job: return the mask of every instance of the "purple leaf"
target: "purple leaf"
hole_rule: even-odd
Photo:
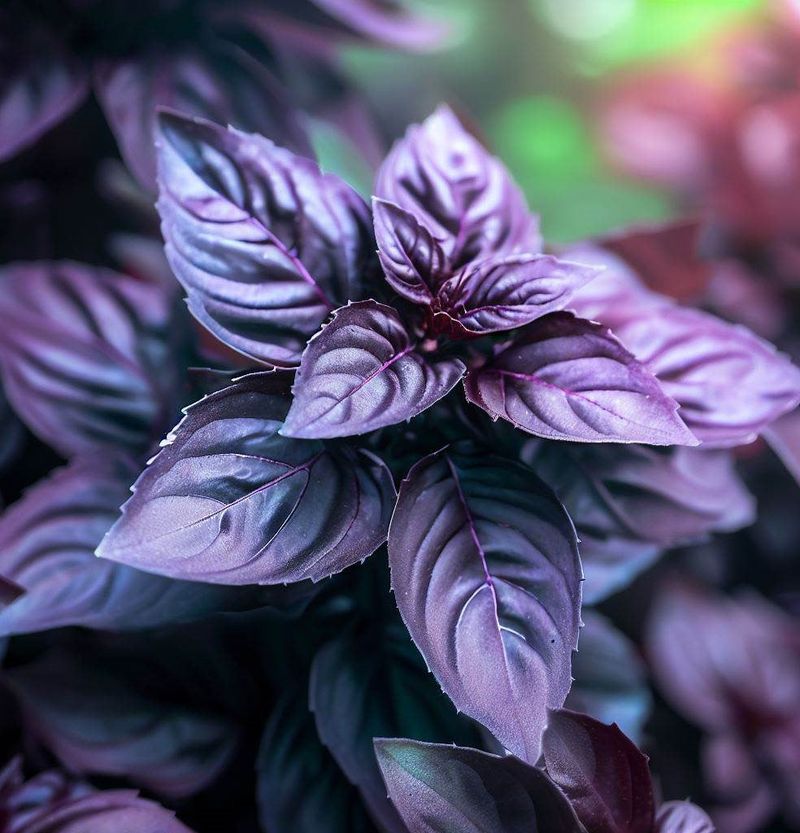
[[[360,295],[361,280],[373,269],[374,243],[368,209],[361,198],[338,178],[321,173],[315,162],[295,155],[261,137],[164,112],[160,117],[159,163],[160,211],[170,265],[187,292],[190,310],[205,327],[231,347],[268,365],[295,366],[307,341],[333,308]]]
[[[500,757],[472,749],[402,740],[376,739],[375,744],[376,753],[390,796],[411,833],[528,833],[533,830],[551,833],[578,833],[581,828],[567,800],[543,772],[511,756]]]
[[[417,220],[414,215],[389,202],[373,199],[374,224],[380,259],[388,283],[403,297],[420,304],[430,304],[442,282],[448,275],[447,259],[439,242]]]
[[[314,657],[309,684],[309,697],[320,738],[352,783],[358,787],[371,814],[382,830],[405,833],[405,828],[387,797],[373,749],[373,737],[390,735],[409,735],[414,739],[472,742],[478,739],[466,721],[461,720],[428,674],[420,657],[400,623],[382,627],[374,624],[362,632],[351,632],[326,644]]]
[[[452,329],[474,335],[503,331],[520,327],[566,306],[574,292],[595,277],[599,270],[594,267],[559,260],[549,255],[522,254],[498,258],[491,258],[465,268],[441,287],[438,301],[452,321]]]
[[[606,271],[574,296],[571,305],[581,316],[598,320],[612,329],[621,342],[658,378],[664,390],[679,403],[681,416],[694,434],[706,446],[726,447],[749,443],[772,422],[796,407],[800,399],[800,371],[771,345],[742,326],[730,324],[707,313],[677,305],[667,298],[646,289],[627,265],[613,255],[594,249],[578,248],[569,255],[606,265]]]
[[[94,791],[90,786],[70,778],[58,770],[46,770],[25,781],[21,757],[14,757],[0,772],[0,818],[4,820],[3,833],[26,833],[30,826],[41,820],[66,803],[72,802]]]
[[[211,783],[228,764],[238,743],[238,730],[226,716],[181,703],[170,703],[154,699],[149,692],[149,681],[139,678],[136,664],[126,669],[92,661],[102,657],[75,651],[69,653],[53,650],[24,665],[18,665],[4,673],[9,685],[19,699],[25,725],[32,737],[45,745],[71,772],[124,777],[161,795],[176,798],[189,796]]]
[[[463,127],[449,108],[442,106],[421,125],[413,126],[389,153],[377,176],[376,195],[411,213],[428,232],[440,241],[453,269],[458,269],[474,261],[516,252],[541,251],[537,220],[530,215],[524,197],[500,162],[489,154]]]
[[[261,828],[277,833],[318,833],[321,827],[334,833],[373,833],[374,827],[367,815],[357,789],[349,782],[329,751],[322,744],[303,691],[290,690],[280,698],[265,727],[257,760],[257,799]]]
[[[690,448],[659,449],[643,446],[584,446],[545,444],[531,463],[540,475],[556,492],[576,522],[581,540],[614,537],[643,541],[669,547],[701,540],[713,532],[731,532],[752,523],[755,516],[755,500],[736,473],[732,456],[727,451]]]
[[[454,387],[465,372],[465,365],[457,358],[428,357],[416,347],[395,309],[373,301],[363,301],[337,310],[332,321],[317,334],[304,352],[293,391],[294,400],[281,433],[291,437],[323,438],[361,434],[414,417],[443,397]]]
[[[5,161],[36,141],[39,137],[65,118],[81,104],[88,91],[87,74],[81,63],[67,52],[59,42],[48,33],[37,29],[28,21],[17,22],[9,15],[0,13],[0,62],[4,69],[0,81],[0,161]]]
[[[688,801],[671,801],[662,805],[656,814],[655,833],[715,833],[715,828],[713,823],[706,813],[698,806]]]
[[[665,450],[633,445],[616,446],[544,443],[532,440],[533,454],[526,451],[524,457],[556,492],[572,517],[576,518],[584,573],[583,598],[585,603],[593,604],[622,589],[656,560],[664,548],[703,540],[712,532],[730,532],[749,524],[754,520],[755,501],[736,474],[730,454],[726,451],[680,448]]]
[[[549,708],[562,705],[570,686],[571,653],[576,647],[579,622],[581,575],[575,533],[569,518],[550,490],[527,467],[499,457],[457,454],[443,450],[417,463],[402,484],[389,535],[389,553],[395,599],[408,629],[434,675],[460,711],[482,722],[514,755],[536,762]]]
[[[651,833],[654,819],[654,797],[647,759],[616,725],[606,725],[586,715],[562,710],[551,714],[543,745],[544,764],[549,775],[567,796],[584,827],[594,833]]]
[[[605,618],[594,610],[584,608],[582,615],[585,624],[580,633],[577,653],[573,656],[572,671],[575,681],[566,702],[566,707],[571,710],[585,713],[604,723],[616,723],[628,737],[636,741],[640,735],[651,706],[651,698],[645,675],[644,666],[633,644]]]
[[[792,624],[781,611],[754,597],[734,598],[714,597],[690,586],[675,584],[664,590],[651,609],[646,644],[653,674],[667,700],[689,719],[710,732],[742,731],[749,737],[761,726],[776,726],[796,715],[796,703],[800,701],[800,674],[796,646],[792,644]]]
[[[224,584],[272,584],[324,578],[368,557],[385,539],[394,496],[392,478],[382,462],[370,454],[346,448],[328,449],[319,443],[290,440],[278,435],[288,402],[282,377],[255,373],[193,405],[137,481],[121,517],[98,548],[98,555],[163,575]]]
[[[18,831],[9,831],[9,833],[123,833],[192,833],[189,829],[176,819],[174,813],[151,801],[140,798],[135,791],[115,790],[92,793],[81,798],[61,804],[56,808],[40,817],[34,819]]]
[[[663,392],[655,378],[604,326],[563,313],[554,313],[535,323],[484,367],[470,372],[465,383],[468,400],[483,408],[495,419],[502,417],[520,429],[544,438],[585,442],[636,442],[654,445],[697,445],[696,441],[677,415],[677,404]]]
[[[682,417],[695,435],[707,446],[725,447],[750,443],[765,427],[800,404],[800,371],[771,345],[741,326],[731,325],[703,312],[671,305],[633,318],[615,328],[615,332],[628,349],[656,375],[665,391],[680,403]]]
[[[177,339],[183,334],[173,297],[162,288],[109,271],[68,262],[15,263],[0,271],[0,313],[5,323],[0,330],[0,367],[8,396],[16,411],[34,432],[66,457],[110,446],[135,453],[145,452],[171,421],[179,379]]]
[[[18,585],[20,595],[0,611],[0,635],[20,634],[73,625],[111,630],[150,627],[196,618],[215,611],[248,608],[263,602],[255,589],[243,593],[210,585],[170,580],[94,557],[95,549],[117,517],[138,470],[127,461],[114,457],[95,460],[78,459],[33,487],[0,516],[0,575]]]
[[[258,63],[243,52],[217,43],[201,52],[154,50],[141,56],[103,61],[95,67],[94,82],[97,95],[116,137],[125,161],[142,186],[153,192],[156,186],[156,151],[155,147],[157,108],[168,107],[190,116],[197,116],[271,137],[277,143],[304,155],[312,156],[311,148],[294,112],[274,78]]]

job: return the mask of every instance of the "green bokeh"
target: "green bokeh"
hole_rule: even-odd
[[[680,60],[681,52],[766,8],[766,0],[423,0],[418,4],[453,22],[458,35],[448,49],[415,56],[372,49],[354,49],[346,61],[392,138],[398,136],[408,123],[423,119],[443,99],[454,105],[492,150],[504,160],[524,190],[532,207],[542,215],[542,224],[548,240],[555,243],[584,238],[629,224],[667,219],[678,212],[666,193],[625,180],[607,167],[594,123],[599,97],[620,70],[651,61]],[[563,19],[552,18],[582,1],[588,14],[602,13],[604,3],[615,3],[623,10],[606,30],[596,37],[571,37]],[[351,162],[328,141],[333,166],[353,167]],[[362,170],[359,185],[366,180]]]

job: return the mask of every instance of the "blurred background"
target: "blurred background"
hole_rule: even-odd
[[[645,64],[666,59],[680,60],[707,48],[709,38],[723,39],[768,12],[765,0],[442,0],[417,4],[427,12],[452,23],[451,48],[409,59],[407,55],[368,48],[351,48],[345,55],[347,68],[387,125],[397,133],[445,100],[460,112],[508,165],[525,190],[532,206],[541,213],[546,238],[553,242],[566,242],[628,224],[669,219],[677,213],[668,190],[644,185],[622,175],[605,162],[597,131],[597,121],[607,89]],[[330,141],[321,151],[333,166],[357,164]]]

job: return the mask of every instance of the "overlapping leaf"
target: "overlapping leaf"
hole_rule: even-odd
[[[192,833],[189,829],[176,818],[174,812],[162,807],[154,802],[140,798],[134,790],[109,790],[90,794],[76,800],[63,803],[53,810],[35,818],[19,829],[18,833],[109,833],[113,831],[134,831],[138,833]]]
[[[281,433],[294,437],[319,438],[355,435],[404,421],[420,413],[448,393],[465,373],[465,366],[460,359],[425,354],[415,343],[395,309],[372,301],[363,301],[337,310],[333,319],[309,344],[303,355],[294,388],[294,400]]]
[[[566,702],[566,708],[585,713],[604,723],[616,723],[628,737],[637,742],[651,706],[651,697],[644,670],[644,666],[632,643],[604,617],[593,609],[584,609],[582,613],[584,624],[580,634],[578,650],[573,659],[572,670],[575,681]]]
[[[560,260],[548,255],[522,254],[486,260],[464,269],[441,287],[438,299],[439,305],[444,309],[454,331],[477,335],[515,329],[565,307],[575,291],[594,278],[599,272],[595,267]]]
[[[154,50],[141,56],[104,61],[95,66],[94,85],[128,167],[144,187],[152,191],[156,186],[156,152],[154,144],[156,133],[157,107],[168,107],[187,115],[203,117],[220,124],[228,124],[269,137],[278,144],[308,156],[313,153],[297,119],[297,115],[268,71],[242,51],[219,44],[206,45],[202,53],[180,49],[176,51]]]
[[[315,658],[312,666],[309,693],[319,736],[350,780],[359,788],[366,804],[381,829],[403,833],[405,828],[387,798],[373,750],[373,739],[378,736],[407,735],[414,739],[468,742],[476,738],[467,721],[460,719],[427,672],[416,650],[401,627],[372,625],[369,632],[349,633],[325,645]]]
[[[621,589],[653,562],[664,548],[701,540],[713,532],[730,532],[753,522],[755,510],[754,500],[736,474],[730,454],[721,450],[678,448],[665,450],[633,445],[615,446],[539,443],[526,456],[542,478],[554,489],[576,522],[585,577],[583,592],[585,602],[594,603]]]
[[[681,416],[696,437],[709,447],[733,446],[750,442],[772,422],[795,407],[800,399],[800,371],[772,346],[742,326],[733,325],[702,311],[680,306],[644,288],[627,266],[613,255],[606,255],[603,262],[609,267],[603,275],[572,297],[571,306],[581,315],[602,321],[639,360],[657,377],[665,392],[681,405]],[[587,250],[574,251],[571,256],[587,256]]]
[[[156,699],[149,694],[147,681],[139,676],[134,667],[99,663],[100,655],[53,650],[31,662],[6,672],[6,678],[19,700],[26,727],[33,737],[48,747],[70,772],[122,776],[161,795],[177,798],[191,795],[212,782],[227,765],[239,739],[237,727],[224,715],[183,703],[171,703]]]
[[[357,789],[349,782],[330,752],[321,742],[304,692],[290,691],[281,698],[272,713],[263,734],[257,764],[257,796],[261,826],[272,833],[318,833],[321,825],[332,831],[337,830],[341,833],[373,833],[375,828],[367,815]]]
[[[567,796],[585,829],[598,833],[651,833],[654,821],[654,797],[647,759],[615,725],[606,725],[586,715],[563,710],[551,714],[543,745],[544,764],[549,775]]]
[[[564,509],[530,469],[506,459],[440,452],[420,461],[403,481],[388,540],[394,594],[404,621],[428,665],[458,709],[486,725],[508,750],[535,763],[549,708],[562,705],[570,686],[571,653],[576,646],[579,621],[581,575],[574,529]]]
[[[772,346],[741,326],[729,324],[698,310],[673,306],[667,309],[635,318],[615,327],[615,332],[626,346],[656,375],[666,392],[680,403],[682,417],[695,435],[707,446],[720,447],[739,445],[750,442],[769,424],[796,407],[800,399],[800,371]]]
[[[415,833],[523,833],[527,831],[550,831],[554,833],[577,833],[582,829],[566,799],[545,773],[511,756],[499,757],[473,749],[402,740],[378,739],[375,744],[377,756],[390,797],[409,829]]]
[[[443,280],[449,275],[449,265],[444,251],[438,240],[416,219],[415,215],[389,202],[373,199],[374,224],[379,256],[387,281],[396,291],[409,300],[422,304],[431,304]]]
[[[66,262],[15,263],[0,271],[0,314],[5,322],[0,331],[0,366],[8,398],[33,431],[65,456],[111,447],[137,453],[145,452],[172,421],[178,392],[182,326],[171,294],[163,288],[108,271]]]
[[[124,459],[110,457],[102,460],[78,459],[39,483],[0,516],[0,576],[16,584],[19,595],[0,610],[0,635],[26,633],[73,625],[105,629],[149,628],[203,616],[218,610],[232,610],[255,606],[261,601],[257,589],[239,591],[203,584],[170,580],[95,557],[94,551],[119,514],[119,507],[126,499],[138,468]]]
[[[279,366],[295,365],[307,341],[332,309],[360,295],[360,283],[372,267],[375,247],[367,208],[362,199],[338,178],[322,173],[312,160],[299,157],[263,138],[172,114],[162,114],[160,119],[159,184],[161,194],[158,205],[170,264],[187,292],[190,309],[202,324],[231,347],[260,361]]]
[[[464,128],[449,108],[441,107],[422,124],[411,128],[389,153],[378,174],[376,186],[376,195],[411,213],[428,232],[440,241],[453,269],[458,269],[473,261],[516,251],[535,252],[542,250],[537,221],[530,215],[523,196],[501,163],[489,154]]]
[[[394,494],[391,476],[381,461],[367,453],[345,447],[328,449],[320,443],[298,441],[278,435],[288,404],[283,376],[256,373],[202,400],[191,408],[134,486],[134,492],[120,518],[97,551],[102,556],[163,575],[226,584],[272,584],[324,578],[366,558],[385,540]]]
[[[553,313],[529,328],[483,367],[469,373],[465,385],[468,399],[483,408],[495,419],[501,417],[527,432],[550,439],[590,442],[636,442],[657,445],[693,445],[697,443],[677,414],[678,405],[661,388],[653,375],[605,328],[593,322],[576,318],[568,313]]]

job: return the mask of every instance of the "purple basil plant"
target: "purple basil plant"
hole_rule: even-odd
[[[636,264],[602,241],[546,251],[537,221],[509,174],[444,105],[395,144],[377,172],[371,204],[313,160],[309,146],[268,125],[237,122],[270,138],[186,114],[183,97],[141,99],[142,59],[129,55],[93,68],[98,95],[128,80],[136,94],[110,96],[124,109],[162,104],[156,127],[158,206],[169,267],[128,274],[67,261],[21,261],[0,268],[0,365],[8,424],[35,436],[62,460],[0,515],[0,638],[11,638],[0,682],[12,726],[0,721],[0,747],[10,763],[0,778],[0,829],[6,833],[170,833],[192,828],[335,833],[515,833],[526,830],[602,833],[712,833],[710,817],[689,801],[662,801],[639,742],[652,700],[638,648],[597,606],[628,585],[665,552],[752,524],[755,501],[736,471],[735,453],[800,404],[800,371],[760,336],[652,291]],[[726,613],[689,612],[717,619],[695,647],[695,674],[677,671],[679,646],[663,633],[690,624],[670,621],[669,599],[654,615],[648,654],[661,689],[719,744],[737,750],[768,721],[766,700],[745,710],[711,660]],[[171,15],[208,14],[215,34],[263,19],[310,49],[329,26],[407,45],[430,38],[388,2],[166,3]],[[45,101],[51,82],[83,95],[88,69],[67,63],[28,100],[27,142],[61,116],[69,100],[62,91]],[[147,184],[152,174],[148,119],[108,110],[130,168]],[[779,783],[750,760],[774,806],[793,783],[788,764]],[[189,370],[201,353],[179,289],[218,364]],[[759,608],[748,620],[747,640],[771,639]],[[37,775],[24,779],[17,733]],[[787,658],[798,649],[776,624]],[[233,111],[189,110],[231,121]]]

